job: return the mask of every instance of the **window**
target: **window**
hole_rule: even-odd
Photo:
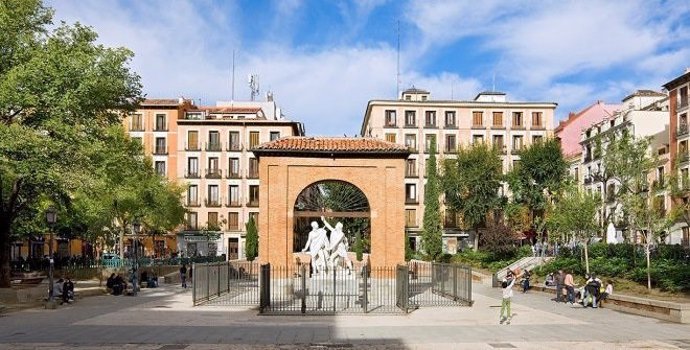
[[[445,114],[445,126],[448,127],[456,127],[456,112],[454,111],[446,111]]]
[[[523,127],[522,114],[522,112],[513,112],[513,127],[518,128],[519,128]]]
[[[219,158],[215,157],[212,157],[208,158],[208,164],[209,170],[215,170],[219,168]]]
[[[657,180],[659,184],[659,185],[663,185],[665,180],[664,177],[664,168],[663,166],[657,168]]]
[[[198,214],[195,212],[191,212],[187,213],[187,229],[192,230],[196,230],[198,227]]]
[[[199,132],[197,131],[188,131],[187,140],[187,150],[192,151],[198,151],[199,149],[199,136],[198,138]]]
[[[444,217],[444,227],[450,228],[454,228],[457,227],[457,214],[451,210],[447,209],[446,209]]]
[[[396,111],[394,110],[386,110],[385,113],[385,126],[390,127],[395,127],[396,125]]]
[[[237,185],[229,185],[228,188],[228,195],[229,199],[228,206],[239,206],[241,205],[240,201],[240,197],[239,186]]]
[[[436,127],[436,111],[426,111],[425,114],[425,126],[428,127]]]
[[[231,230],[238,230],[239,228],[239,213],[235,212],[229,212],[228,215],[228,229]]]
[[[416,184],[405,184],[406,198],[406,200],[405,200],[407,204],[417,204],[417,189]]]
[[[218,228],[218,213],[216,212],[209,212],[208,215],[207,224],[207,228],[210,230]]]
[[[690,228],[686,226],[682,228],[682,237],[681,246],[686,247],[690,247]]]
[[[187,205],[190,206],[197,206],[199,202],[198,201],[198,186],[196,185],[191,185],[188,187],[187,194]]]
[[[579,168],[577,167],[575,167],[573,173],[573,177],[576,183],[579,183]]]
[[[416,209],[406,209],[405,212],[405,221],[406,227],[415,227],[419,226],[417,224]]]
[[[139,113],[137,113],[131,115],[131,122],[130,131],[144,131],[143,120],[143,115]]]
[[[405,111],[405,126],[416,126],[416,116],[415,111]]]
[[[523,137],[521,136],[513,136],[513,149],[514,151],[518,151],[522,149],[523,145]]]
[[[198,177],[199,175],[199,167],[198,158],[196,157],[189,157],[188,160],[187,173],[187,177]]]
[[[431,150],[432,145],[433,145],[435,149],[439,149],[436,146],[436,135],[430,134],[429,134],[425,136],[425,152],[429,153]]]
[[[209,141],[207,147],[207,151],[221,151],[220,135],[218,131],[209,131]]]
[[[258,146],[260,142],[260,138],[259,140],[260,133],[257,131],[251,131],[249,135],[249,147],[253,149],[254,148]]]
[[[472,111],[473,119],[473,127],[482,127],[483,125],[483,112],[479,111],[474,111],[473,113]]]
[[[156,114],[155,118],[156,118],[155,126],[155,130],[158,131],[165,131],[167,130],[166,123],[166,115],[164,114]]]
[[[280,132],[271,131],[269,135],[270,139],[270,141],[274,141],[279,139],[280,137]]]
[[[532,112],[532,127],[542,127],[542,112]]]
[[[493,127],[503,127],[503,113],[501,112],[493,112]]]
[[[406,177],[417,177],[417,164],[416,159],[407,159],[406,162]]]
[[[258,178],[259,176],[258,158],[249,158],[249,165],[248,178]]]
[[[249,201],[248,206],[253,206],[255,207],[259,205],[259,186],[257,185],[250,185],[249,188]]]
[[[248,217],[248,222],[251,220],[253,220],[256,224],[258,227],[259,213],[257,212],[249,212]]]
[[[156,173],[161,176],[165,176],[166,174],[166,166],[165,161],[156,161],[154,166],[155,168]]]
[[[416,152],[417,148],[416,143],[416,135],[412,134],[406,134],[405,137],[405,146],[411,150],[411,151]]]
[[[240,138],[240,133],[236,131],[230,131],[229,134],[228,150],[231,151],[238,151],[241,149]]]
[[[445,153],[452,153],[456,152],[457,148],[456,141],[456,136],[454,135],[446,135],[445,144]]]
[[[220,201],[219,186],[217,185],[208,185],[208,190],[207,201],[206,205],[209,206],[218,206],[220,205]]]
[[[497,149],[502,150],[504,149],[504,142],[503,135],[494,135],[492,141],[493,139],[493,144]]]
[[[679,107],[682,108],[686,107],[688,104],[688,89],[687,87],[683,87],[679,89]]]
[[[685,169],[681,169],[681,188],[684,190],[686,190],[690,188],[690,181],[689,183],[690,178],[688,178],[689,172],[688,168],[683,168]]]
[[[228,161],[228,178],[240,178],[240,159],[238,158],[229,158]]]
[[[395,143],[396,141],[396,134],[394,133],[386,133],[385,136],[385,140],[389,142]]]
[[[410,101],[411,99],[411,95],[406,95],[405,98],[405,100]]]
[[[166,143],[166,138],[162,137],[159,137],[155,139],[155,147],[154,154],[161,155],[163,155],[167,154]]]
[[[532,143],[535,144],[541,142],[543,140],[543,136],[539,135],[537,135],[532,137]]]

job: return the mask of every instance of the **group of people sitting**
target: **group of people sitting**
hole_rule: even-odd
[[[68,276],[66,279],[61,278],[54,282],[53,289],[53,296],[60,297],[60,303],[61,305],[65,303],[70,303],[74,301],[74,284]]]
[[[613,288],[612,281],[608,280],[605,288],[602,281],[593,273],[585,275],[585,284],[577,288],[574,282],[573,275],[560,270],[555,274],[552,273],[546,276],[545,286],[556,286],[556,296],[555,300],[558,302],[569,302],[574,305],[576,299],[583,307],[592,306],[594,309],[601,305],[602,301],[606,300],[608,296],[613,294]]]
[[[117,274],[113,273],[107,280],[106,285],[108,292],[113,295],[118,295],[127,294],[128,285],[127,281],[123,278],[121,274]],[[150,274],[145,270],[141,273],[141,277],[140,281],[143,286],[147,288],[154,288],[158,286],[158,277],[154,274]],[[133,283],[133,279],[130,277],[129,283]]]

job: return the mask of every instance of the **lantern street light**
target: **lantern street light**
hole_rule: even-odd
[[[138,236],[140,232],[141,228],[141,224],[138,218],[135,218],[132,224],[132,228],[134,236],[133,246],[134,252],[134,257],[132,267],[132,276],[133,292],[133,296],[137,296],[138,284],[138,280],[137,276],[138,272],[138,249],[137,245],[138,241]]]
[[[46,303],[46,308],[54,309],[56,306],[54,296],[54,267],[53,244],[53,227],[56,222],[57,218],[57,213],[56,209],[52,205],[45,211],[46,218],[49,228],[50,233],[49,248],[49,297],[47,305]]]

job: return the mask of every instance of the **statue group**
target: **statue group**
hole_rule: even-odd
[[[335,269],[340,263],[340,259],[344,259],[349,275],[352,271],[352,263],[347,254],[348,248],[348,239],[342,231],[343,226],[341,222],[336,223],[335,228],[330,225],[322,215],[321,219],[324,224],[324,228],[319,227],[319,224],[315,221],[310,222],[312,229],[309,233],[307,242],[302,252],[309,252],[311,259],[311,265],[315,274]],[[325,227],[331,232],[329,240]]]

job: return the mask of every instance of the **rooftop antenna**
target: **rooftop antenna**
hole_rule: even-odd
[[[396,99],[400,98],[400,22],[398,18],[397,23],[397,56],[396,77]]]
[[[250,74],[248,77],[248,81],[250,89],[251,95],[251,101],[255,101],[255,99],[259,94],[260,90],[259,85],[259,76],[256,74]]]
[[[234,103],[235,97],[235,51],[233,48],[232,59],[232,78],[231,97],[231,101],[233,101]]]

